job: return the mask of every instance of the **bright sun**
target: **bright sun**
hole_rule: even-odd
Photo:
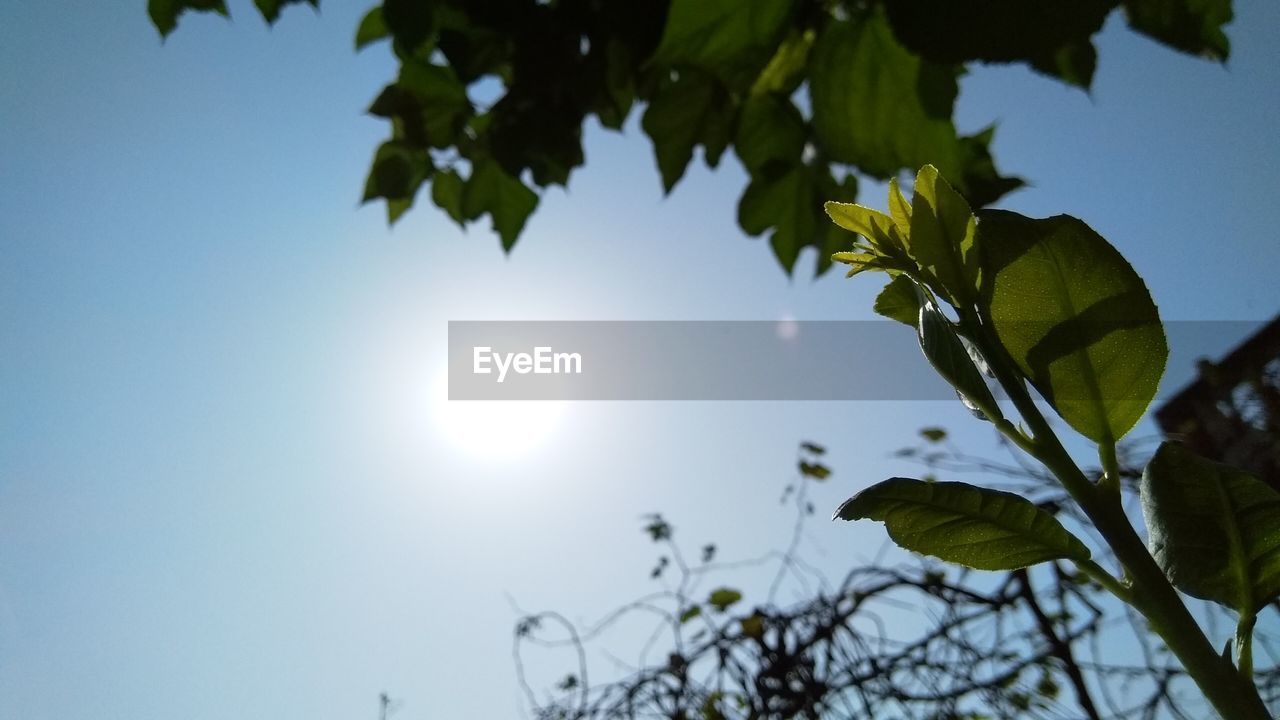
[[[450,444],[479,459],[499,462],[520,459],[546,442],[559,423],[564,408],[562,401],[449,401],[448,396],[447,373],[441,373],[432,387],[432,416],[436,430],[449,440]]]

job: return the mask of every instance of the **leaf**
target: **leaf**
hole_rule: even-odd
[[[755,175],[765,171],[768,165],[789,165],[797,163],[802,154],[807,130],[804,120],[799,111],[791,101],[784,97],[772,94],[753,95],[742,107],[733,147],[749,174]]]
[[[449,169],[436,174],[431,183],[432,200],[439,207],[446,212],[453,221],[461,226],[465,220],[462,209],[462,202],[464,187],[464,182],[455,170]]]
[[[358,27],[355,39],[355,47],[357,51],[375,42],[388,37],[388,31],[383,18],[381,5],[370,10],[364,17]]]
[[[963,343],[952,324],[932,301],[925,301],[919,315],[918,336],[923,353],[933,367],[955,390],[965,404],[985,419],[993,419],[1001,417],[1000,411],[979,367],[972,356],[973,351]]]
[[[1140,488],[1151,553],[1174,586],[1191,596],[1220,603],[1243,613],[1253,613],[1280,595],[1280,493],[1261,481],[1236,468],[1199,457],[1179,443],[1166,441],[1160,446],[1143,473]]]
[[[920,311],[919,293],[912,280],[903,275],[894,276],[877,297],[874,304],[874,312],[886,317],[908,325],[914,328],[918,326]]]
[[[1131,27],[1177,49],[1189,53],[1223,61],[1227,59],[1230,49],[1229,41],[1222,28],[1233,19],[1231,0],[1125,0],[1124,6]]]
[[[650,102],[642,117],[642,127],[652,141],[664,188],[668,194],[681,179],[692,156],[694,147],[700,144],[704,145],[704,157],[709,165],[714,167],[732,137],[733,108],[728,94],[712,79],[701,73],[691,71],[680,73],[676,80],[666,84]]]
[[[366,202],[378,198],[384,198],[390,200],[403,200],[412,198],[429,173],[426,155],[415,150],[398,141],[383,142],[376,152],[366,183],[362,201]]]
[[[804,451],[813,455],[820,456],[826,453],[825,447],[811,442],[806,441],[800,443],[800,448]]]
[[[832,253],[849,247],[848,236],[844,229],[827,221],[821,202],[814,210],[820,229],[813,243],[817,249],[817,274],[825,273],[832,265]],[[846,173],[842,179],[837,181],[829,166],[821,165],[816,167],[819,201],[852,202],[857,199],[858,185],[857,177],[852,173]]]
[[[741,619],[740,623],[743,636],[757,639],[763,638],[765,625],[765,619],[760,613],[756,612],[749,616]]]
[[[1024,0],[990,0],[980,3],[959,3],[952,0],[902,0],[885,4],[897,39],[915,53],[932,62],[949,64],[973,61],[994,62],[1026,62],[1039,71],[1059,78],[1065,82],[1085,88],[1089,86],[1096,63],[1096,53],[1090,38],[1102,28],[1104,20],[1115,6],[1115,0],[1076,0],[1072,2],[1028,2]]]
[[[900,236],[906,238],[910,236],[912,209],[901,190],[899,186],[897,178],[889,178],[889,196],[888,203],[891,217]]]
[[[254,0],[256,6],[265,20],[272,25],[278,18],[283,7],[290,4],[298,4],[304,2],[308,3],[314,8],[318,8],[319,4],[319,0]]]
[[[415,51],[432,35],[436,27],[436,3],[428,0],[382,0],[382,18],[387,30],[396,43],[398,51],[403,51],[404,56],[413,56]]]
[[[406,135],[411,137],[413,132],[420,128],[425,143],[436,148],[446,148],[455,143],[472,111],[465,89],[450,67],[431,63],[405,60],[401,66],[397,86],[412,99],[416,111],[413,115],[406,113],[401,115],[407,123],[417,123],[416,127],[406,128]]]
[[[462,215],[469,220],[487,212],[491,217],[493,229],[499,234],[504,250],[509,251],[514,245],[527,219],[538,204],[538,196],[518,179],[507,174],[494,162],[490,160],[477,163],[464,186],[462,201]]]
[[[700,605],[692,605],[681,613],[678,619],[681,624],[683,624],[701,615],[702,609]]]
[[[665,541],[671,538],[673,530],[672,526],[660,515],[656,514],[645,516],[649,523],[644,527],[644,531],[650,535],[651,539],[655,542]]]
[[[976,248],[976,221],[968,204],[940,175],[932,165],[925,165],[919,171],[916,178],[911,206],[910,229],[907,251],[929,277],[935,278],[941,286],[933,288],[955,304],[969,304],[977,294],[979,257]]]
[[[189,10],[203,12],[215,12],[225,17],[229,16],[224,0],[148,0],[148,13],[153,24],[163,37],[167,37],[176,27],[178,19],[183,13]]]
[[[817,236],[817,214],[820,203],[816,192],[813,167],[796,164],[777,176],[761,176],[752,179],[740,200],[738,210],[739,225],[750,235],[758,235],[773,227],[775,230],[770,239],[775,255],[789,274],[792,270],[801,248],[813,242]]]
[[[715,556],[717,549],[715,544],[707,544],[702,549],[701,559],[704,564],[712,562]]]
[[[714,591],[710,594],[707,602],[720,612],[724,612],[731,606],[741,600],[742,596],[740,591],[728,588],[721,588]]]
[[[1168,355],[1167,345],[1157,310],[1143,281],[1115,248],[1082,221],[1066,215],[1034,220],[1008,211],[982,211],[977,228],[982,254],[982,300],[999,340],[1028,379],[1074,429],[1100,444],[1119,440],[1142,417],[1155,394]]]
[[[816,33],[809,29],[802,32],[792,31],[778,47],[776,52],[754,82],[751,89],[751,94],[777,93],[783,96],[788,96],[797,89],[804,78],[804,72],[810,52],[816,38]]]
[[[798,466],[801,474],[819,481],[826,480],[831,474],[831,470],[826,466],[820,463],[813,463],[801,461]]]
[[[771,57],[787,26],[792,0],[672,0],[661,41],[650,62],[663,67],[693,66],[708,71],[736,89],[748,87]]]
[[[824,203],[824,210],[836,225],[862,236],[882,255],[894,256],[903,254],[903,238],[897,232],[892,218],[882,212],[853,203],[829,202]]]
[[[923,438],[932,443],[936,443],[940,442],[946,438],[947,434],[945,429],[938,427],[928,427],[920,429],[919,433]]]
[[[1081,541],[1072,535],[1051,515],[1024,498],[1013,494],[954,482],[927,482],[905,478],[893,478],[863,490],[837,509],[836,517],[844,520],[871,519],[884,522],[891,537],[901,546],[914,552],[982,570],[1012,570],[1051,560],[1066,559],[1081,562],[1090,559],[1090,551]]]
[[[976,206],[987,204],[1022,184],[1019,179],[999,176],[989,153],[991,134],[985,131],[973,136],[959,137],[951,120],[957,91],[957,67],[926,62],[897,42],[882,11],[877,8],[860,18],[830,22],[819,36],[811,54],[809,86],[813,130],[819,152],[828,160],[855,165],[864,173],[883,178],[892,177],[901,169],[933,164]]]

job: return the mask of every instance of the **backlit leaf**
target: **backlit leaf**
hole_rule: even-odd
[[[978,569],[989,570],[1012,570],[1055,559],[1082,561],[1090,559],[1090,551],[1081,541],[1072,535],[1051,515],[1024,498],[1013,494],[954,482],[928,482],[905,478],[892,478],[858,493],[839,508],[835,517],[846,520],[871,519],[884,522],[891,537],[901,546],[912,551]]]
[[[983,260],[983,299],[998,337],[1028,379],[1074,429],[1096,442],[1115,441],[1127,433],[1144,414],[1157,389],[1168,351],[1158,312],[1143,281],[1112,245],[1079,219],[1063,215],[1037,220],[1006,211],[984,211],[979,215],[978,234]]]
[[[920,306],[919,293],[911,280],[905,276],[899,274],[889,282],[877,297],[874,304],[874,309],[876,313],[915,328],[919,322]]]

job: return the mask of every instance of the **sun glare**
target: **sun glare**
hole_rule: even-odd
[[[448,399],[447,373],[441,373],[433,386],[432,417],[436,431],[445,437],[450,445],[478,459],[499,462],[516,460],[524,457],[546,443],[558,425],[565,406],[562,401],[465,401]]]

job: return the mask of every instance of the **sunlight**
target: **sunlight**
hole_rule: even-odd
[[[564,403],[560,401],[464,401],[448,399],[447,372],[441,372],[432,387],[431,414],[435,430],[441,433],[451,445],[471,456],[485,461],[506,462],[521,459],[546,443],[558,426],[564,410]]]

